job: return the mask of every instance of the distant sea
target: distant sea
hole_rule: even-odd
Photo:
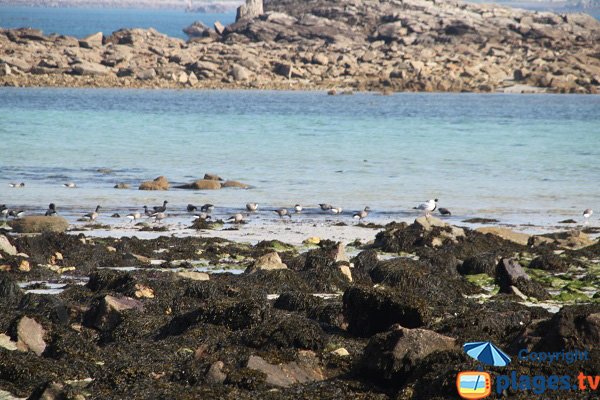
[[[0,158],[0,204],[41,212],[54,200],[62,209],[89,210],[99,203],[108,211],[160,204],[166,198],[174,209],[185,210],[185,204],[209,203],[238,209],[250,201],[259,202],[264,209],[299,204],[315,207],[324,201],[351,211],[369,205],[377,214],[403,216],[421,201],[439,197],[441,206],[452,209],[457,220],[473,216],[489,216],[510,223],[554,224],[569,217],[581,221],[581,210],[590,207],[600,211],[600,95],[543,95],[403,93],[387,96],[371,93],[329,97],[323,92],[82,89],[0,88],[0,141],[3,147]],[[201,178],[207,171],[254,185],[250,190],[226,189],[202,192],[177,189],[166,192],[137,191],[138,182],[164,175],[175,185]],[[118,181],[131,184],[131,190],[112,189]],[[26,182],[24,189],[11,189],[9,182]],[[65,189],[61,183],[76,181],[79,189]],[[99,168],[110,168],[111,173],[103,173]]]
[[[172,37],[187,38],[182,29],[197,21],[201,21],[210,28],[217,20],[226,25],[235,21],[235,12],[220,14],[187,13],[182,10],[144,9],[117,9],[95,8],[44,8],[9,6],[0,6],[0,28],[13,28],[28,27],[40,29],[46,34],[54,33],[73,36],[80,38],[98,32],[102,32],[107,35],[121,28],[154,28],[160,32]]]

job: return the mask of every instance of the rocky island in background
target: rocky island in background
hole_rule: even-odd
[[[494,91],[530,92],[597,93],[600,89],[600,22],[587,14],[562,14],[529,11],[494,5],[474,4],[453,1],[403,0],[389,1],[313,0],[300,3],[289,0],[249,1],[238,10],[237,22],[227,27],[217,24],[212,28],[196,26],[196,36],[188,41],[165,36],[154,30],[124,29],[108,35],[98,33],[84,39],[55,35],[48,36],[34,29],[0,30],[0,84],[6,86],[194,88],[319,89],[391,91],[489,92]]]

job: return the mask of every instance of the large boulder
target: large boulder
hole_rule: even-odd
[[[200,179],[188,184],[181,185],[176,188],[188,189],[199,190],[216,190],[221,189],[222,186],[220,181],[216,180],[208,179]]]
[[[251,355],[248,360],[246,367],[250,369],[262,372],[266,375],[266,383],[272,386],[281,387],[288,387],[296,384],[300,384],[324,380],[325,376],[317,364],[316,357],[305,356],[298,361],[294,361],[280,364],[273,364],[269,363],[260,356]]]
[[[242,19],[251,19],[256,18],[264,13],[263,4],[263,0],[246,0],[245,4],[243,4],[237,9],[236,18],[236,22]]]
[[[506,240],[522,245],[527,245],[530,237],[529,235],[511,230],[507,228],[499,227],[481,227],[476,229],[476,231],[485,234],[491,234],[499,237]]]
[[[520,292],[526,296],[533,297],[539,300],[548,300],[551,296],[539,282],[533,281],[521,265],[511,258],[504,258],[498,263],[496,281],[500,287],[500,292],[512,294],[513,293],[518,295]],[[514,287],[519,290],[515,292]]]
[[[534,348],[534,350],[545,351],[561,351],[564,349],[596,349],[600,340],[600,311],[597,304],[565,306],[548,321],[539,325],[537,332],[541,339]]]
[[[31,233],[54,232],[64,232],[68,229],[69,225],[66,219],[60,216],[26,216],[10,222],[10,224],[14,231],[18,233]]]
[[[72,73],[76,75],[91,76],[95,76],[106,75],[110,73],[111,69],[103,65],[96,63],[88,61],[82,61],[72,66]]]
[[[369,375],[374,376],[378,379],[397,383],[404,376],[421,360],[433,352],[457,349],[457,344],[454,338],[442,335],[430,330],[420,329],[408,329],[396,325],[392,330],[373,336],[366,347],[360,364],[362,369]]]
[[[166,177],[162,176],[160,176],[151,181],[145,181],[140,184],[139,189],[140,190],[168,190],[170,186],[170,185]]]
[[[283,269],[287,269],[287,265],[283,263],[278,253],[276,252],[271,252],[257,258],[253,265],[249,266],[246,270],[247,273],[252,273],[261,270],[266,271]]]
[[[251,186],[242,182],[237,181],[233,180],[226,180],[222,185],[223,188],[234,188],[249,189]]]
[[[14,256],[17,254],[17,250],[15,246],[11,244],[7,237],[3,235],[0,235],[0,255],[2,251],[3,252],[8,255]]]
[[[89,49],[101,47],[103,43],[103,33],[101,32],[97,32],[79,40],[79,43],[80,47],[87,48]]]

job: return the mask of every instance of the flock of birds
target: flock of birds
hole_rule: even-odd
[[[168,202],[166,199],[161,206],[154,206],[151,210],[145,205],[143,214],[140,212],[131,213],[126,216],[132,223],[143,217],[154,218],[155,222],[159,222],[168,217],[166,212]],[[438,199],[434,198],[422,203],[412,209],[423,212],[426,216],[430,216],[436,210],[443,216],[452,216],[451,211],[446,208],[438,207]],[[192,204],[188,204],[186,209],[188,213],[199,212],[193,216],[195,221],[198,219],[207,220],[211,219],[210,213],[214,210],[214,204],[205,204],[199,207]],[[248,213],[254,213],[258,211],[259,207],[258,203],[252,202],[246,204],[245,208],[247,212],[246,216],[241,212],[236,213],[227,219],[228,222],[232,222],[237,224],[243,223]],[[291,219],[293,214],[301,214],[304,208],[301,204],[295,204],[292,212],[286,208],[280,208],[272,211],[282,219],[286,217]],[[0,207],[0,213],[4,219],[13,218],[20,218],[25,215],[24,210],[7,208],[3,203]],[[343,208],[325,203],[320,203],[319,206],[322,212],[328,213],[336,215],[342,214]],[[353,218],[358,220],[359,222],[367,218],[371,210],[368,206],[363,209],[352,214]],[[82,218],[84,220],[95,221],[99,215],[99,211],[102,207],[99,204],[94,211],[84,214]],[[589,208],[583,211],[584,223],[586,226],[593,213],[593,209]],[[46,216],[52,216],[57,214],[55,203],[50,203],[48,209],[45,213]],[[25,183],[10,183],[9,186],[13,188],[21,188],[25,187]],[[67,188],[77,188],[76,184],[72,182],[67,182],[62,185]],[[117,214],[112,215],[116,217],[121,217]]]

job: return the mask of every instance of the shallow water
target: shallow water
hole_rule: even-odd
[[[408,216],[418,202],[437,196],[442,207],[451,208],[457,220],[473,216],[492,216],[505,223],[553,224],[570,216],[581,222],[581,211],[586,207],[598,208],[600,165],[600,96],[577,95],[435,94],[399,94],[388,96],[367,93],[348,96],[329,96],[321,92],[134,90],[108,89],[40,89],[0,88],[0,141],[4,144],[0,161],[0,203],[32,212],[43,212],[52,200],[64,214],[90,212],[97,203],[104,206],[103,224],[112,222],[106,216],[117,210],[123,215],[146,204],[150,206],[169,200],[170,210],[185,213],[185,204],[214,203],[227,213],[255,200],[264,208],[300,204],[315,207],[322,201],[341,206],[348,212],[370,205],[380,217]],[[148,192],[135,190],[140,181],[164,175],[175,185],[202,177],[205,172],[215,172],[226,178],[244,181],[254,186],[251,190],[189,191]],[[133,189],[119,190],[111,188],[118,182],[130,183]],[[23,189],[9,188],[9,182],[26,182]],[[77,182],[77,189],[63,188],[62,182]],[[111,168],[111,173],[98,172],[98,168]],[[314,207],[308,214],[317,215]]]

